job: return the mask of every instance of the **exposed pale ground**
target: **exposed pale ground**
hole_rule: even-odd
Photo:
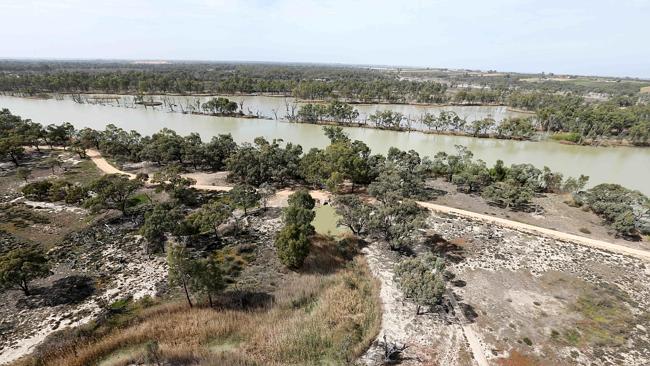
[[[363,249],[372,272],[381,282],[380,296],[382,303],[382,320],[380,332],[376,341],[365,354],[361,357],[360,362],[366,365],[381,365],[383,350],[381,344],[385,335],[388,342],[394,342],[400,345],[407,344],[406,358],[402,364],[407,365],[436,364],[445,365],[464,365],[471,357],[467,350],[466,343],[461,325],[457,324],[449,324],[431,315],[416,315],[416,306],[404,300],[402,293],[397,287],[393,279],[395,265],[399,259],[396,254],[385,249],[379,243],[375,242]]]
[[[382,287],[380,294],[383,306],[382,328],[377,341],[360,360],[367,365],[379,365],[382,338],[385,333],[389,341],[409,345],[404,354],[406,365],[545,365],[647,365],[650,361],[650,316],[647,310],[650,303],[650,269],[645,261],[636,258],[570,242],[529,234],[492,224],[456,216],[432,214],[428,221],[431,228],[425,241],[416,248],[417,252],[432,251],[447,256],[447,269],[454,278],[448,284],[449,292],[453,293],[469,322],[447,321],[437,313],[416,315],[414,305],[405,300],[393,280],[393,267],[399,257],[382,245],[373,242],[364,250],[373,273],[380,279]],[[613,291],[620,294],[615,299],[599,305],[597,310],[604,314],[579,311],[580,300],[591,295],[596,303]],[[571,343],[565,334],[576,330],[581,336],[579,343]],[[625,318],[625,323],[607,323],[608,316]],[[607,312],[617,308],[622,314]],[[592,336],[600,337],[598,341],[589,341]]]
[[[451,256],[447,268],[462,284],[449,287],[462,307],[471,309],[470,323],[448,322],[437,314],[416,315],[414,305],[404,300],[393,280],[393,266],[400,257],[376,242],[363,249],[373,273],[380,279],[383,308],[382,328],[377,341],[386,335],[387,340],[410,346],[405,353],[406,365],[475,365],[496,364],[520,353],[549,365],[607,365],[611,364],[644,365],[650,363],[649,325],[645,316],[650,300],[650,270],[645,261],[650,259],[648,251],[540,227],[507,219],[431,203],[420,202],[435,213],[429,217],[431,232],[440,235],[454,250],[447,253],[431,243],[421,244],[419,250],[432,250]],[[27,353],[48,334],[57,329],[86,322],[98,313],[97,299],[102,298],[114,300],[116,293],[128,292],[136,296],[155,293],[156,286],[165,276],[164,258],[153,266],[151,260],[133,256],[133,248],[124,248],[108,243],[100,255],[116,259],[108,268],[114,275],[109,285],[63,313],[55,307],[41,308],[35,313],[26,312],[24,321],[36,325],[30,333],[0,349],[0,363],[9,361]],[[579,347],[549,339],[549,332],[556,329],[561,332],[580,325],[584,315],[575,311],[575,302],[579,294],[590,286],[597,288],[604,283],[613,285],[631,299],[624,305],[634,314],[636,322],[631,324],[624,345],[615,347],[583,345]],[[228,186],[211,185],[223,177],[199,174],[191,177],[197,180],[197,189],[216,190],[230,190]],[[126,174],[110,164],[99,153],[88,151],[92,160],[103,172]],[[377,365],[381,346],[376,341],[360,361],[368,365]],[[284,206],[291,190],[277,192],[270,205]],[[329,200],[328,192],[311,191],[322,202]],[[60,210],[66,208],[41,206],[40,210]],[[532,345],[528,346],[521,342],[521,338],[530,338]],[[134,237],[128,247],[136,245],[138,238]]]
[[[122,239],[114,235],[112,242],[105,242],[101,239],[90,238],[90,245],[98,245],[103,249],[95,256],[89,249],[71,264],[79,269],[66,265],[58,266],[53,276],[45,280],[35,281],[32,287],[39,288],[43,298],[48,298],[47,292],[54,280],[72,276],[100,275],[103,282],[101,287],[96,289],[91,295],[75,303],[63,303],[55,305],[39,304],[30,305],[27,301],[24,306],[19,300],[16,306],[9,306],[2,308],[8,312],[2,315],[3,320],[16,319],[16,313],[21,314],[17,321],[11,323],[12,332],[0,336],[0,364],[8,363],[31,352],[34,347],[54,331],[67,327],[72,327],[86,323],[100,314],[102,304],[109,304],[117,300],[130,296],[137,299],[147,295],[152,296],[156,294],[158,286],[165,283],[167,270],[165,259],[161,257],[150,258],[142,253],[140,238],[136,236]],[[14,296],[18,291],[12,291],[1,296],[7,305],[16,302]],[[88,273],[90,265],[76,265],[83,262],[97,262],[99,274]],[[49,208],[39,210],[55,210]]]
[[[547,236],[556,239],[569,241],[580,244],[636,257],[645,260],[650,260],[650,251],[632,248],[619,244],[610,243],[604,241],[568,233],[510,220],[503,218],[478,213],[428,202],[417,202],[421,205],[433,211],[458,215],[487,222],[527,233]],[[125,174],[134,179],[135,174],[120,171],[105,160],[97,150],[88,150],[88,155],[101,170],[109,174]],[[280,206],[292,191],[284,190],[278,192],[274,198],[270,200],[269,205],[274,206]],[[197,184],[193,188],[204,190],[229,191],[233,187],[225,186],[203,185]],[[310,191],[313,197],[322,202],[329,200],[330,194],[324,191]]]

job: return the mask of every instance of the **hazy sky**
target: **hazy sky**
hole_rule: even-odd
[[[341,0],[147,0],[0,0],[0,57],[151,59],[280,61],[350,63],[483,69],[650,77],[650,0],[431,0],[427,1]]]

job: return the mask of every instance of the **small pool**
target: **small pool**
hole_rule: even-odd
[[[323,235],[332,235],[337,236],[349,232],[349,229],[345,227],[337,225],[338,220],[339,216],[334,208],[330,205],[322,205],[314,209],[316,214],[312,224],[315,228],[316,232]]]

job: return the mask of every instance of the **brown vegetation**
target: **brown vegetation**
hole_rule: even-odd
[[[378,284],[372,277],[364,260],[359,256],[345,263],[339,255],[340,251],[334,242],[321,237],[314,242],[315,248],[299,274],[289,274],[272,296],[273,300],[261,307],[245,309],[241,307],[223,306],[217,310],[207,307],[188,308],[183,302],[165,303],[137,310],[136,314],[125,320],[107,323],[90,331],[92,335],[85,341],[78,340],[54,346],[52,340],[29,358],[19,361],[16,365],[30,365],[36,356],[46,365],[86,365],[108,360],[113,365],[124,365],[155,358],[187,364],[218,364],[241,365],[255,364],[276,365],[315,363],[341,363],[351,361],[360,355],[377,335],[382,311],[378,302]]]

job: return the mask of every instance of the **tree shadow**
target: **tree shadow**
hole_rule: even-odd
[[[81,302],[93,294],[95,291],[94,281],[91,277],[80,275],[73,275],[54,281],[50,287],[41,287],[33,288],[30,295],[19,300],[17,304],[18,308],[29,308],[50,307],[68,304],[76,304]]]
[[[432,252],[443,257],[451,262],[456,264],[459,263],[465,259],[464,250],[461,246],[455,244],[448,241],[438,234],[433,234],[433,235],[425,237],[424,245],[428,246]]]
[[[513,206],[508,206],[494,202],[486,201],[489,206],[507,210],[513,212],[533,213],[538,214],[543,214],[544,210],[542,206],[532,203],[523,205]]]
[[[215,308],[231,310],[252,310],[269,308],[275,303],[275,297],[271,294],[265,292],[251,291],[241,291],[233,290],[231,291],[227,291],[223,293],[215,299],[213,305]]]
[[[470,323],[474,323],[475,321],[478,317],[479,316],[474,309],[470,304],[463,303],[459,303],[459,305],[466,318]]]
[[[317,234],[312,237],[312,244],[309,254],[300,268],[299,272],[309,274],[320,274],[324,275],[334,273],[345,267],[346,263],[359,253],[360,249],[367,244],[362,240],[353,236],[349,236],[338,241],[331,237],[324,235]]]
[[[465,317],[469,323],[474,323],[475,321],[479,316],[479,315],[475,310],[472,305],[462,302],[463,299],[460,295],[453,293],[453,297],[454,296],[459,307]]]
[[[430,199],[434,200],[438,198],[449,194],[448,192],[444,190],[431,187],[427,187],[426,189],[428,196],[429,194]]]

